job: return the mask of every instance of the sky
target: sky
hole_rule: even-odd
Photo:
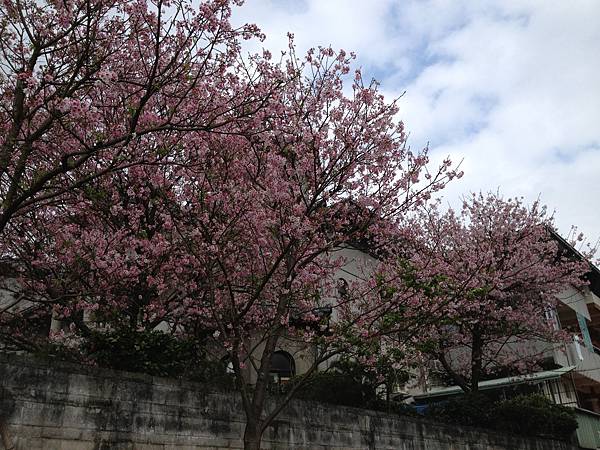
[[[287,46],[287,32],[293,32],[299,51],[321,45],[355,52],[364,77],[377,79],[383,92],[390,100],[402,94],[399,116],[409,132],[409,144],[414,150],[428,145],[433,160],[440,160],[449,155],[454,162],[462,161],[463,178],[450,184],[443,193],[445,203],[458,207],[461,197],[471,192],[498,190],[506,197],[523,196],[528,203],[538,198],[553,212],[560,232],[566,236],[575,224],[592,245],[600,238],[600,1],[498,0],[247,0],[234,14],[234,23],[256,23],[268,37],[261,45],[276,55]]]

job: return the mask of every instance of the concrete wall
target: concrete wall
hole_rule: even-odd
[[[244,415],[238,397],[233,393],[213,391],[199,384],[65,364],[0,354],[0,416],[17,450],[97,450],[130,449],[143,450],[240,449]],[[574,450],[575,446],[550,440],[531,440],[472,429],[447,426],[414,419],[354,409],[298,401],[289,406],[264,436],[264,449],[371,449],[438,450],[442,449],[471,450]]]

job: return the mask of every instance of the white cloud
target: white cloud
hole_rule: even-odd
[[[465,177],[447,189],[444,195],[451,202],[470,190],[499,189],[508,196],[523,195],[530,201],[540,195],[549,208],[557,210],[557,221],[563,234],[575,223],[593,241],[600,237],[600,85],[600,28],[596,25],[600,12],[600,2],[590,0],[551,2],[541,0],[485,1],[480,2],[446,0],[408,1],[378,0],[247,0],[247,4],[236,12],[235,20],[257,23],[269,37],[263,45],[272,50],[285,49],[287,31],[294,32],[300,50],[320,44],[358,52],[358,63],[380,78],[383,90],[393,96],[407,92],[401,103],[401,116],[411,133],[411,146],[422,147],[429,141],[433,156],[442,157],[449,153],[456,160],[464,158]]]

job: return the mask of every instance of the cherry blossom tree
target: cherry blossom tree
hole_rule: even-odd
[[[555,344],[563,341],[566,336],[547,315],[557,304],[557,295],[569,286],[581,287],[584,282],[582,277],[589,268],[588,262],[574,257],[554,237],[553,217],[547,215],[546,210],[537,200],[529,207],[519,199],[504,199],[498,194],[474,194],[464,201],[461,212],[450,209],[443,213],[434,208],[422,214],[412,226],[419,227],[420,237],[411,251],[410,262],[412,269],[418,271],[420,279],[434,282],[428,296],[422,295],[422,305],[430,307],[434,321],[415,342],[417,348],[430,358],[439,361],[452,380],[465,391],[476,391],[484,374],[506,368],[518,373],[530,368]]]
[[[198,293],[182,299],[185,319],[213,330],[213,345],[221,347],[232,364],[247,419],[244,440],[246,449],[259,448],[262,434],[303,383],[299,382],[282,397],[269,396],[271,362],[274,352],[282,345],[301,347],[310,358],[305,378],[318,369],[320,363],[343,350],[343,343],[350,330],[355,330],[362,312],[352,297],[332,299],[330,293],[335,290],[336,272],[345,262],[336,249],[370,238],[380,246],[396,237],[399,221],[410,211],[457,174],[445,162],[426,179],[423,174],[428,158],[426,152],[413,153],[406,147],[403,125],[394,120],[397,110],[395,103],[388,104],[378,92],[376,83],[364,84],[360,72],[355,72],[350,97],[343,94],[343,76],[350,71],[351,56],[325,48],[309,52],[303,61],[298,60],[291,43],[289,57],[282,68],[290,78],[282,87],[279,114],[269,115],[267,132],[249,137],[230,137],[208,142],[197,159],[205,163],[195,169],[184,189],[190,194],[172,214],[196,269],[193,283]],[[322,311],[327,305],[333,309],[336,319],[324,331]],[[372,306],[373,311],[382,310],[381,304]]]
[[[36,209],[64,201],[66,193],[109,171],[173,156],[181,132],[193,130],[219,131],[230,122],[249,116],[267,102],[270,92],[279,81],[260,72],[264,67],[256,57],[254,64],[245,63],[240,56],[240,40],[261,36],[256,27],[249,25],[235,30],[229,23],[232,2],[225,0],[206,1],[196,8],[187,0],[152,1],[114,0],[109,1],[79,0],[66,2],[18,0],[6,0],[0,12],[0,130],[0,238],[7,241],[7,229]]]

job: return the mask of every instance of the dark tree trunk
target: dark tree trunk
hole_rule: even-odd
[[[468,381],[455,370],[452,367],[446,358],[443,353],[438,353],[437,357],[446,372],[453,380],[464,392],[468,392],[471,390]]]
[[[472,343],[471,368],[471,385],[470,387],[472,392],[477,392],[479,383],[482,373],[482,362],[483,342],[478,328],[476,325],[472,333],[473,338]]]
[[[260,450],[260,445],[262,436],[262,432],[257,424],[253,422],[247,422],[245,427],[244,436],[244,450]]]

